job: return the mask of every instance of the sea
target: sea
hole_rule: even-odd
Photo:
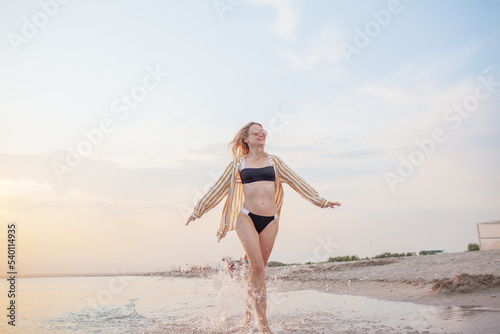
[[[7,294],[2,292],[3,314],[0,326],[0,333],[49,333],[53,334],[92,333],[120,334],[153,333],[260,333],[255,320],[246,326],[242,326],[242,317],[245,311],[247,294],[245,277],[222,270],[211,278],[156,276],[121,276],[22,278],[17,279],[16,295],[15,326],[9,324]],[[437,307],[356,296],[340,295],[312,290],[287,291],[279,280],[268,279],[267,283],[268,317],[273,333],[468,333],[486,320],[480,315],[499,316],[498,310],[478,309],[455,307]]]

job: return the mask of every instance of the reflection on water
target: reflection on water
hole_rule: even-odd
[[[446,320],[451,319],[455,319],[462,320],[476,317],[480,313],[485,313],[499,315],[500,309],[495,307],[473,306],[448,306],[446,307],[436,308],[436,312],[438,317]]]
[[[4,322],[0,323],[0,332],[15,333],[219,333],[259,333],[255,324],[245,327],[240,326],[246,303],[246,284],[244,278],[232,278],[222,273],[213,279],[137,277],[93,277],[22,279],[18,281],[19,299],[17,326],[13,329]],[[338,295],[312,290],[285,291],[280,281],[269,280],[268,285],[268,310],[269,320],[275,333],[467,333],[476,332],[493,333],[498,330],[500,309],[492,307],[436,307],[356,296]]]

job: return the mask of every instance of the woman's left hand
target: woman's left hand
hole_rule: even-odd
[[[335,207],[336,206],[341,206],[341,203],[339,202],[330,202],[330,201],[326,204],[325,208],[328,207],[332,208],[333,210]]]

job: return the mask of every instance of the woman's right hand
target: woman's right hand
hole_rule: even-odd
[[[191,222],[195,220],[196,219],[192,214],[187,221],[186,224],[186,226]]]

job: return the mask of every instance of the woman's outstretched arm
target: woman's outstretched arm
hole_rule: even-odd
[[[233,161],[226,168],[222,175],[208,191],[199,201],[195,207],[192,214],[188,219],[186,225],[195,220],[199,218],[204,214],[214,207],[228,194],[230,185],[232,168],[233,168]]]

